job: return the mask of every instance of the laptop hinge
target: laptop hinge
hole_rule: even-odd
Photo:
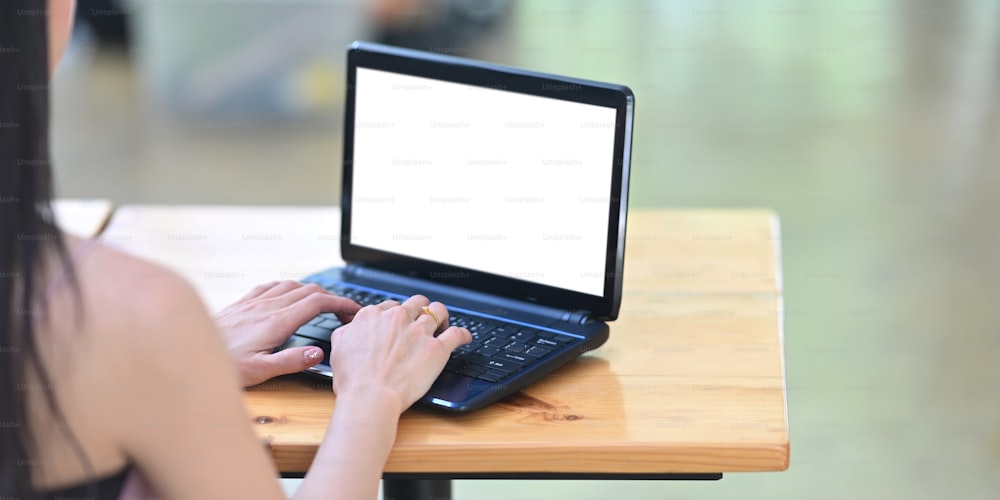
[[[579,310],[575,311],[566,311],[564,314],[562,319],[569,322],[581,324],[585,324],[590,321],[589,312],[584,310]]]
[[[478,292],[465,289],[458,289],[453,286],[424,281],[417,278],[408,277],[372,268],[356,263],[348,263],[343,269],[344,276],[353,280],[357,280],[368,285],[389,290],[398,289],[400,285],[405,289],[422,288],[427,292],[448,302],[449,298],[466,304],[454,303],[460,307],[470,307],[467,301],[486,301],[497,305],[548,318],[558,318],[563,321],[576,324],[587,324],[591,321],[590,312],[583,310],[570,311],[530,302],[504,298],[491,295],[486,292]]]
[[[361,268],[357,263],[347,263],[344,267],[344,275],[351,277],[357,277]]]

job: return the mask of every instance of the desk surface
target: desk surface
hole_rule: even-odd
[[[624,297],[619,320],[612,323],[610,341],[519,394],[470,415],[445,415],[417,408],[404,413],[386,473],[631,473],[770,471],[787,469],[789,449],[783,357],[782,304],[777,219],[770,211],[634,210],[629,215]],[[293,279],[341,263],[338,250],[339,216],[337,209],[276,207],[123,206],[117,210],[102,237],[123,248],[177,270],[194,282],[213,311],[236,299],[255,284],[276,279]],[[275,379],[246,392],[247,410],[283,472],[306,471],[336,403],[327,383],[300,375]]]

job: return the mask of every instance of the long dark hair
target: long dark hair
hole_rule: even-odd
[[[50,377],[39,355],[36,340],[36,313],[45,307],[43,284],[46,256],[58,255],[75,289],[75,281],[64,241],[55,224],[51,204],[53,190],[49,150],[49,72],[46,3],[26,0],[3,0],[0,4],[0,495],[27,499],[39,497],[32,484],[32,465],[45,462],[37,457],[32,424],[27,417],[27,394],[32,380],[44,394],[50,415],[60,424],[64,421],[51,389]],[[88,474],[92,468],[79,442],[66,426],[60,425]]]

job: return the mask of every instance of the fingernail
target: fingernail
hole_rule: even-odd
[[[306,360],[309,362],[312,362],[322,358],[322,349],[318,348],[312,348],[306,350],[304,355]]]

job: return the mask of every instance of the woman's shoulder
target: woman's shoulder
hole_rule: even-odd
[[[57,300],[70,300],[83,305],[84,321],[108,333],[118,332],[134,338],[134,328],[153,329],[164,322],[173,322],[195,316],[203,318],[207,315],[198,295],[192,286],[176,272],[163,266],[130,254],[98,240],[81,240],[71,237],[67,241],[73,256],[73,272],[78,287],[61,286]],[[70,295],[77,292],[82,301],[78,301]]]
[[[149,416],[142,413],[145,408],[163,408],[158,398],[169,383],[185,386],[197,384],[211,369],[209,363],[193,364],[185,354],[194,345],[211,341],[212,322],[193,288],[175,272],[159,265],[131,255],[99,241],[77,239],[70,236],[65,239],[73,267],[67,269],[54,255],[49,261],[49,280],[45,289],[45,303],[38,305],[38,351],[48,372],[58,402],[91,461],[92,472],[101,475],[116,472],[131,452],[124,445],[140,424],[130,419]],[[72,451],[57,432],[46,432],[47,411],[37,393],[30,393],[37,416],[38,447],[45,453],[62,456]],[[53,467],[39,483],[46,486],[79,482],[88,472],[69,461],[65,467]],[[211,359],[220,365],[227,359],[224,352]]]

